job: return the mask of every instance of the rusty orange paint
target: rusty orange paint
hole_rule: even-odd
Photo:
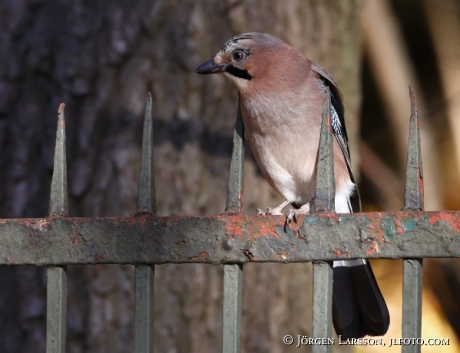
[[[260,224],[260,235],[263,236],[272,236],[278,239],[280,238],[278,234],[277,234],[275,230],[275,226],[272,226],[274,225],[267,222],[264,222]]]
[[[419,166],[417,167],[418,171],[419,179],[418,177],[419,191],[422,203],[423,205],[424,199],[424,186],[423,175],[423,171],[421,167]]]
[[[429,223],[432,225],[438,222],[443,221],[447,222],[450,226],[456,233],[460,233],[460,219],[457,213],[443,212],[437,212],[433,214],[429,214]]]
[[[208,256],[208,253],[206,252],[201,252],[197,255],[189,258],[191,259],[189,260],[196,261],[194,260],[206,261]]]
[[[256,238],[271,236],[275,237],[275,238],[279,239],[279,236],[276,231],[276,226],[283,226],[284,222],[283,219],[285,218],[282,216],[260,216],[256,218],[255,217],[255,221],[245,224],[247,229],[246,228],[246,233],[251,235],[251,237]]]
[[[235,216],[221,215],[225,223],[226,230],[227,234],[231,235],[236,237],[243,238],[243,224],[239,221],[243,220],[241,216]]]
[[[403,235],[404,233],[404,231],[402,227],[401,220],[397,218],[395,218],[396,231],[395,233],[399,235]]]
[[[137,218],[137,222],[138,221],[140,226],[143,228],[146,226],[147,222],[147,220],[148,214],[144,214],[146,215],[141,215],[141,216]]]
[[[331,251],[333,251],[335,255],[339,256],[344,255],[348,256],[349,254],[349,252],[348,251],[344,252],[341,251],[343,250],[335,248]]]
[[[384,240],[384,231],[382,227],[382,217],[374,216],[376,217],[368,217],[371,221],[368,228],[369,228],[370,232],[375,235],[378,241],[383,242]]]
[[[367,240],[365,242],[369,247],[364,250],[370,255],[375,254],[373,253],[378,252],[378,245],[375,241]]]

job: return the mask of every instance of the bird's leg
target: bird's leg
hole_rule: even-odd
[[[287,224],[288,224],[294,220],[295,221],[297,221],[298,216],[302,214],[308,214],[310,210],[310,202],[308,202],[300,207],[299,209],[291,209],[287,212],[286,216],[286,220]]]
[[[272,209],[273,208],[267,208],[267,212],[266,213],[261,210],[262,209],[257,209],[257,213],[256,211],[257,216],[270,215],[283,215],[282,211],[284,207],[285,207],[291,202],[287,200],[286,200],[283,202],[278,206]]]

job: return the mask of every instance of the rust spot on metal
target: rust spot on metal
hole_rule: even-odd
[[[131,226],[140,225],[141,228],[145,228],[148,223],[150,217],[152,217],[151,213],[149,218],[149,214],[147,214],[137,215],[139,214],[135,215],[135,216],[127,218],[119,219],[120,222],[127,222],[127,224]]]
[[[37,220],[33,220],[29,222],[26,222],[26,225],[31,227],[33,229],[41,231],[47,231],[47,220],[45,219],[39,219]]]
[[[362,213],[354,213],[352,214],[358,216],[362,218],[366,218],[371,221],[375,219],[379,219],[382,217],[382,213],[380,212],[376,212],[366,213],[360,212]]]
[[[276,233],[275,228],[275,227],[271,225],[266,223],[262,223],[261,225],[260,223],[260,235],[263,236],[272,236],[277,239],[279,239],[280,238],[278,234]]]
[[[237,237],[242,238],[243,236],[244,221],[241,216],[235,216],[223,215],[220,217],[224,218],[226,230],[227,234]]]
[[[378,243],[374,241],[368,240],[364,242],[366,247],[365,250],[369,255],[371,255],[375,253],[379,253],[380,251]]]
[[[138,216],[137,221],[142,228],[145,228],[146,224],[147,226],[148,219],[147,215],[143,215],[145,216],[139,217]]]
[[[62,114],[65,107],[65,103],[60,103],[58,109],[58,113],[61,114]],[[59,119],[61,124],[61,129],[64,130],[65,130],[65,120],[63,119]]]
[[[274,223],[273,219],[267,220],[263,218],[261,218],[261,222],[257,224],[256,223],[254,229],[250,229],[252,235],[257,238],[261,236],[272,236],[277,239],[281,238],[280,237],[276,232],[276,227],[279,226],[283,226],[284,224],[284,219],[283,221],[284,216],[280,216]],[[259,232],[257,232],[257,229],[259,229]]]
[[[72,245],[78,245],[79,243],[79,242],[78,238],[74,238],[70,240],[69,244]]]
[[[332,249],[333,253],[337,256],[343,256],[341,255],[348,256],[349,256],[349,252],[347,251],[344,252],[340,249],[334,248]]]
[[[381,215],[380,217],[374,216],[376,214],[372,215],[368,217],[371,221],[368,227],[369,231],[376,237],[378,241],[383,242],[384,240],[384,230],[382,224],[383,219],[382,219]]]
[[[457,213],[443,212],[437,212],[433,214],[430,214],[429,219],[429,223],[432,225],[441,221],[447,222],[452,229],[458,234],[460,233],[460,218],[458,214]]]
[[[423,202],[424,198],[424,186],[423,175],[423,171],[419,164],[418,168],[417,166],[418,171],[418,175],[419,175],[418,181],[419,185],[418,184],[419,189],[419,193],[422,200]],[[417,123],[418,125],[418,121],[417,119]]]
[[[404,234],[404,231],[402,227],[401,220],[397,218],[393,219],[395,220],[396,230],[395,234],[402,235]]]
[[[206,261],[208,256],[208,253],[206,252],[200,252],[198,255],[188,258],[193,261]]]
[[[107,254],[105,253],[101,255],[100,256],[97,252],[94,256],[95,261],[99,261],[104,260],[107,258]]]
[[[184,217],[175,216],[171,217],[161,217],[161,219],[167,226],[168,227],[172,227],[176,225],[180,220],[180,218],[190,218],[188,217]],[[203,218],[205,218],[204,216]]]
[[[285,220],[285,216],[266,216],[250,217],[250,222],[246,219],[241,218],[241,216],[238,216],[230,218],[232,225],[226,224],[227,230],[230,230],[230,235],[239,234],[237,229],[234,228],[244,228],[244,234],[241,231],[240,238],[247,236],[251,238],[272,237],[279,239],[279,236],[276,231],[276,228],[284,225]]]

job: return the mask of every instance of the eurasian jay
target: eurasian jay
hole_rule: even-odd
[[[339,213],[361,212],[361,207],[359,195],[352,172],[344,119],[344,110],[341,90],[326,70],[306,57],[296,49],[278,38],[268,34],[254,32],[239,35],[228,40],[214,57],[197,68],[196,73],[203,74],[222,73],[234,82],[238,88],[242,118],[245,129],[245,137],[250,145],[257,164],[271,186],[286,199],[281,205],[267,210],[267,214],[280,215],[284,207],[290,204],[295,208],[287,212],[287,221],[309,212],[310,204],[315,195],[316,167],[320,135],[322,111],[325,103],[327,88],[330,88],[332,105],[331,114],[333,131],[335,138],[333,143],[336,192],[335,201],[335,211]],[[389,327],[389,313],[369,263],[366,259],[333,261],[333,320],[336,333],[344,338],[356,338],[368,335],[384,335]]]

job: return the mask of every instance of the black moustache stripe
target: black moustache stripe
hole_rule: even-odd
[[[246,70],[242,70],[231,65],[229,65],[228,67],[227,65],[226,72],[227,72],[232,75],[243,79],[250,80],[252,79],[252,77]]]

